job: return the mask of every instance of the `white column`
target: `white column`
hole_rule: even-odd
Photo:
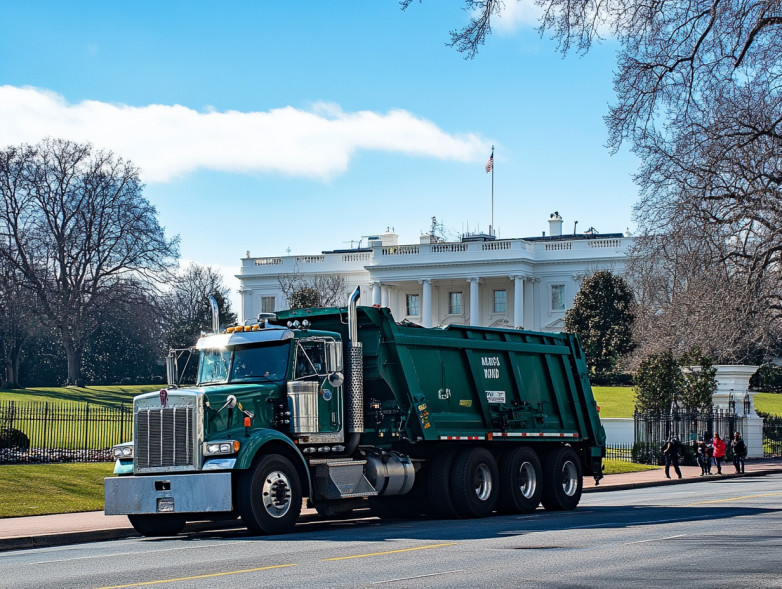
[[[431,278],[417,281],[422,285],[421,319],[423,327],[432,327],[433,322],[432,319],[432,295],[431,290],[432,282]]]
[[[241,297],[241,312],[239,320],[243,322],[246,319],[257,316],[257,313],[253,314],[253,302],[252,291],[248,289],[239,289],[238,292]]]
[[[380,306],[388,308],[389,306],[389,290],[387,285],[381,283],[381,297]]]
[[[514,305],[513,324],[514,328],[519,329],[524,328],[524,276],[514,275],[509,278],[512,278],[514,282]]]
[[[470,286],[470,313],[469,324],[475,326],[480,326],[480,321],[479,288],[480,278],[468,278],[467,280]]]
[[[371,283],[372,289],[372,305],[377,305],[378,307],[381,303],[381,283],[377,281]]]

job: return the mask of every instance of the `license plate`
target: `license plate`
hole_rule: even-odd
[[[174,512],[174,498],[157,498],[157,512]]]

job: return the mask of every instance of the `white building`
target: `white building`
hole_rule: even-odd
[[[512,327],[555,332],[564,330],[564,316],[580,287],[581,278],[598,270],[608,270],[623,274],[628,247],[633,238],[620,233],[600,234],[593,231],[581,234],[562,235],[562,218],[555,212],[549,219],[548,232],[539,237],[500,239],[485,235],[467,235],[457,242],[440,242],[428,234],[421,236],[419,244],[399,244],[397,235],[390,232],[371,238],[366,248],[326,251],[316,255],[269,257],[245,257],[239,273],[242,320],[255,318],[258,314],[288,308],[277,276],[298,274],[304,276],[338,274],[344,276],[350,292],[358,285],[361,289],[360,304],[388,306],[397,320],[408,320],[427,327],[454,324]]]

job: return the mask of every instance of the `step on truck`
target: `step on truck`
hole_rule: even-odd
[[[220,331],[215,316],[213,333],[202,336],[194,347],[199,357],[197,385],[178,388],[170,370],[168,389],[136,396],[133,402],[133,440],[115,447],[115,476],[105,479],[105,514],[126,514],[139,534],[150,536],[178,534],[187,521],[239,516],[252,533],[275,534],[293,529],[305,501],[325,517],[335,517],[365,506],[383,518],[425,515],[447,518],[478,518],[496,512],[510,514],[527,513],[537,509],[566,510],[575,508],[581,498],[584,473],[600,480],[606,440],[587,375],[585,359],[575,335],[453,325],[432,329],[395,321],[387,308],[357,306],[358,288],[345,308],[314,308],[279,312]]]

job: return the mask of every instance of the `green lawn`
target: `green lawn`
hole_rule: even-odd
[[[633,387],[608,387],[596,386],[592,388],[594,396],[600,408],[600,417],[605,418],[628,418],[633,416],[633,410],[635,402],[635,396]],[[767,413],[782,416],[782,394],[766,393],[754,393],[753,398],[757,410]]]
[[[656,466],[641,464],[618,460],[607,459],[603,461],[604,469],[603,471],[605,475],[625,473],[659,469],[660,467]]]
[[[34,465],[0,465],[0,489],[2,489],[2,501],[0,501],[0,517],[11,517],[102,510],[104,505],[103,478],[112,474],[114,463],[70,463],[66,464]]]
[[[38,387],[22,389],[0,389],[0,402],[5,401],[73,402],[113,406],[131,403],[134,396],[142,393],[159,390],[162,385],[131,385],[127,386],[114,385],[110,386],[80,387]]]
[[[756,393],[753,397],[756,410],[775,415],[782,416],[782,394],[768,393]]]
[[[632,417],[635,400],[635,395],[632,387],[612,387],[594,386],[592,389],[594,397],[600,408],[600,416],[603,418],[615,418]]]

